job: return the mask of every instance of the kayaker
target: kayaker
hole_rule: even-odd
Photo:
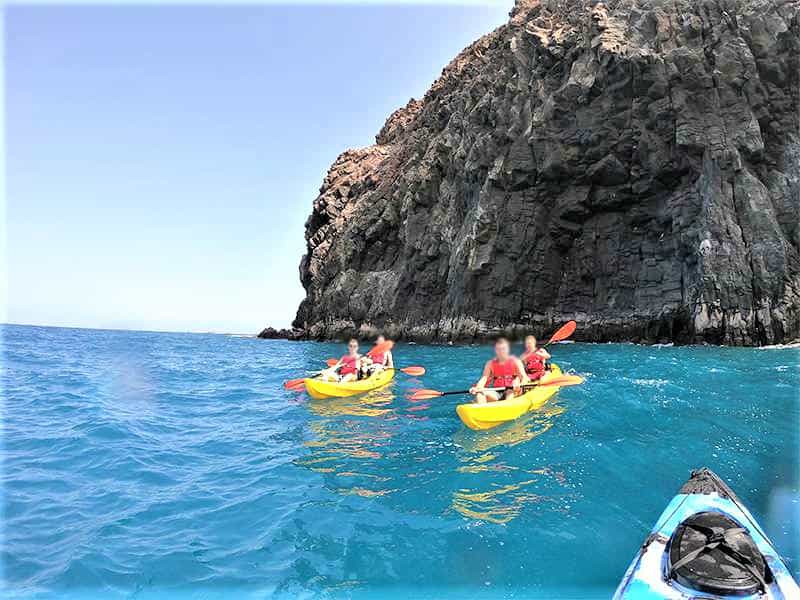
[[[387,368],[393,368],[393,357],[391,351],[387,350],[384,352],[374,352],[370,355],[366,356],[362,358],[362,368],[365,378],[377,372]],[[385,335],[379,334],[374,342],[376,346],[383,345],[386,341]]]
[[[470,390],[471,394],[475,395],[475,403],[482,404],[512,397],[520,391],[520,387],[526,376],[522,362],[510,354],[510,344],[506,338],[500,336],[495,343],[495,358],[487,362],[484,367],[482,376]],[[484,389],[488,387],[507,388],[500,392]]]
[[[523,364],[525,371],[527,380],[535,381],[541,378],[546,372],[546,361],[550,359],[551,355],[546,349],[537,347],[537,341],[534,335],[529,335],[524,339],[525,349],[520,358]]]
[[[321,378],[327,380],[332,380],[341,382],[354,381],[358,379],[358,374],[361,367],[362,358],[358,352],[359,348],[358,341],[354,338],[349,340],[348,345],[348,353],[342,356],[335,365],[324,371]]]

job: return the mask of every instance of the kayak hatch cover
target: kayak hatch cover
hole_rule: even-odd
[[[690,478],[666,508],[627,571],[614,596],[617,600],[715,598],[800,600],[800,591],[789,570],[768,538],[750,513],[725,483],[708,468],[693,471]]]

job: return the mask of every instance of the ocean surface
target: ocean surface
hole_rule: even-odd
[[[282,383],[343,352],[341,345],[258,340],[248,337],[4,326],[2,454],[2,596],[7,597],[143,598],[380,597],[563,598],[608,597],[663,508],[695,467],[707,466],[720,473],[755,514],[797,575],[800,528],[798,485],[800,350],[793,348],[650,347],[619,344],[560,344],[551,348],[556,363],[588,378],[584,385],[565,389],[540,411],[487,433],[463,428],[454,410],[461,396],[414,403],[404,397],[412,388],[460,389],[475,381],[490,348],[397,345],[396,364],[425,366],[429,372],[419,380],[401,374],[389,388],[360,397],[322,402],[282,390]]]

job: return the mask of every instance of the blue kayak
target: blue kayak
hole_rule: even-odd
[[[757,600],[773,599],[778,600],[800,599],[800,591],[785,563],[753,517],[724,482],[709,469],[695,471],[666,508],[627,571],[614,596],[617,600],[687,599],[691,598]]]

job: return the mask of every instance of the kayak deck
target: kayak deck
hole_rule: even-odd
[[[309,395],[316,399],[320,399],[346,397],[367,392],[384,386],[391,382],[394,376],[394,370],[390,369],[381,371],[374,375],[366,379],[342,383],[310,378],[304,380],[305,387]]]
[[[614,596],[614,600],[639,600],[709,598],[767,599],[780,600],[800,597],[800,591],[791,574],[772,544],[750,513],[721,479],[708,469],[694,470],[690,479],[668,505],[626,572]],[[686,581],[680,581],[680,570],[670,570],[671,555],[679,548],[672,543],[680,527],[698,517],[708,519],[728,519],[743,530],[763,557],[769,575],[764,578],[767,588],[754,591],[724,593],[700,589]],[[706,567],[714,556],[709,552],[701,557]],[[712,562],[711,568],[725,574],[726,565],[715,566]],[[741,577],[730,585],[741,587]],[[709,581],[719,586],[720,582],[706,577]]]
[[[456,409],[458,415],[464,424],[472,430],[487,430],[509,421],[516,419],[529,411],[536,410],[542,406],[561,389],[557,386],[547,387],[536,387],[521,395],[507,400],[482,404],[471,403],[458,405]],[[557,364],[551,364],[551,370],[542,377],[541,382],[563,374]]]

